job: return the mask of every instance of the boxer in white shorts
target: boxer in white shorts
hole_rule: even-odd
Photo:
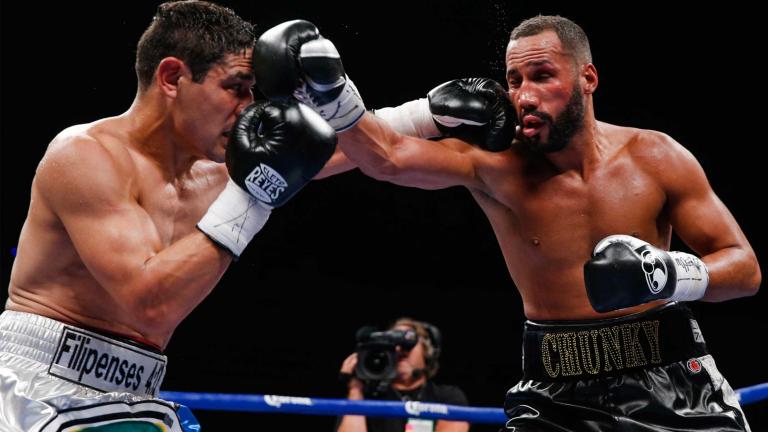
[[[267,221],[272,208],[282,205],[311,178],[347,168],[337,157],[320,173],[335,152],[336,132],[313,111],[297,103],[253,103],[253,27],[229,9],[200,0],[163,3],[135,50],[138,94],[126,113],[65,129],[49,145],[33,180],[29,212],[20,236],[9,285],[9,295],[0,330],[0,430],[4,432],[28,432],[60,430],[180,431],[182,427],[176,405],[155,399],[167,363],[161,353],[177,326],[211,291],[231,263]]]

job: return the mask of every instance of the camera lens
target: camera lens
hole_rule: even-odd
[[[393,379],[396,375],[396,370],[397,358],[395,352],[395,346],[389,345],[373,344],[375,345],[362,346],[358,348],[358,363],[355,369],[356,376],[364,381],[385,381]]]
[[[367,328],[363,328],[357,333],[358,343],[356,349],[358,357],[358,362],[355,368],[355,376],[366,382],[389,382],[397,376],[397,367],[398,359],[396,351],[399,345],[402,349],[411,349],[417,338],[415,332],[411,331],[412,335],[398,330],[393,330],[381,332],[371,331]]]
[[[389,366],[389,355],[384,351],[375,351],[370,353],[364,360],[364,366],[371,374],[375,375],[379,375],[383,373]]]

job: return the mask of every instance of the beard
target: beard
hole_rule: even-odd
[[[568,145],[574,135],[583,128],[584,112],[584,107],[583,94],[577,81],[572,88],[572,95],[567,104],[564,111],[554,120],[549,114],[537,111],[526,113],[526,115],[533,115],[550,124],[550,134],[547,142],[541,143],[539,135],[523,139],[529,149],[538,153],[548,153],[560,151]]]

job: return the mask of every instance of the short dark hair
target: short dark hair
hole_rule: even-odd
[[[254,45],[254,27],[234,13],[231,9],[205,1],[193,0],[167,2],[160,4],[151,24],[145,31],[138,42],[135,67],[140,91],[146,90],[152,82],[156,68],[163,58],[171,56],[177,57],[186,63],[191,70],[194,82],[201,82],[212,66],[221,63],[226,55],[239,53]]]
[[[571,54],[579,64],[592,63],[592,57],[588,39],[583,29],[574,22],[569,19],[559,16],[548,16],[541,15],[522,21],[518,26],[513,29],[510,36],[510,40],[516,40],[523,37],[533,36],[549,30],[554,31],[557,35],[565,51]]]

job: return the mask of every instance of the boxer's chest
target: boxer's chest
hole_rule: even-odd
[[[140,182],[139,204],[144,209],[156,228],[161,241],[166,245],[174,242],[194,231],[197,223],[224,187],[227,179],[226,170],[214,169],[193,169],[189,175],[169,181],[158,176],[146,175]]]
[[[668,216],[665,210],[666,194],[657,181],[641,171],[628,166],[617,166],[602,170],[585,177],[569,173],[536,180],[521,178],[499,186],[495,197],[502,202],[505,212],[485,210],[499,236],[508,242],[510,248],[520,249],[531,257],[538,256],[547,260],[570,257],[575,254],[581,257],[588,253],[600,239],[613,234],[629,234],[656,243],[668,238],[669,228]]]

